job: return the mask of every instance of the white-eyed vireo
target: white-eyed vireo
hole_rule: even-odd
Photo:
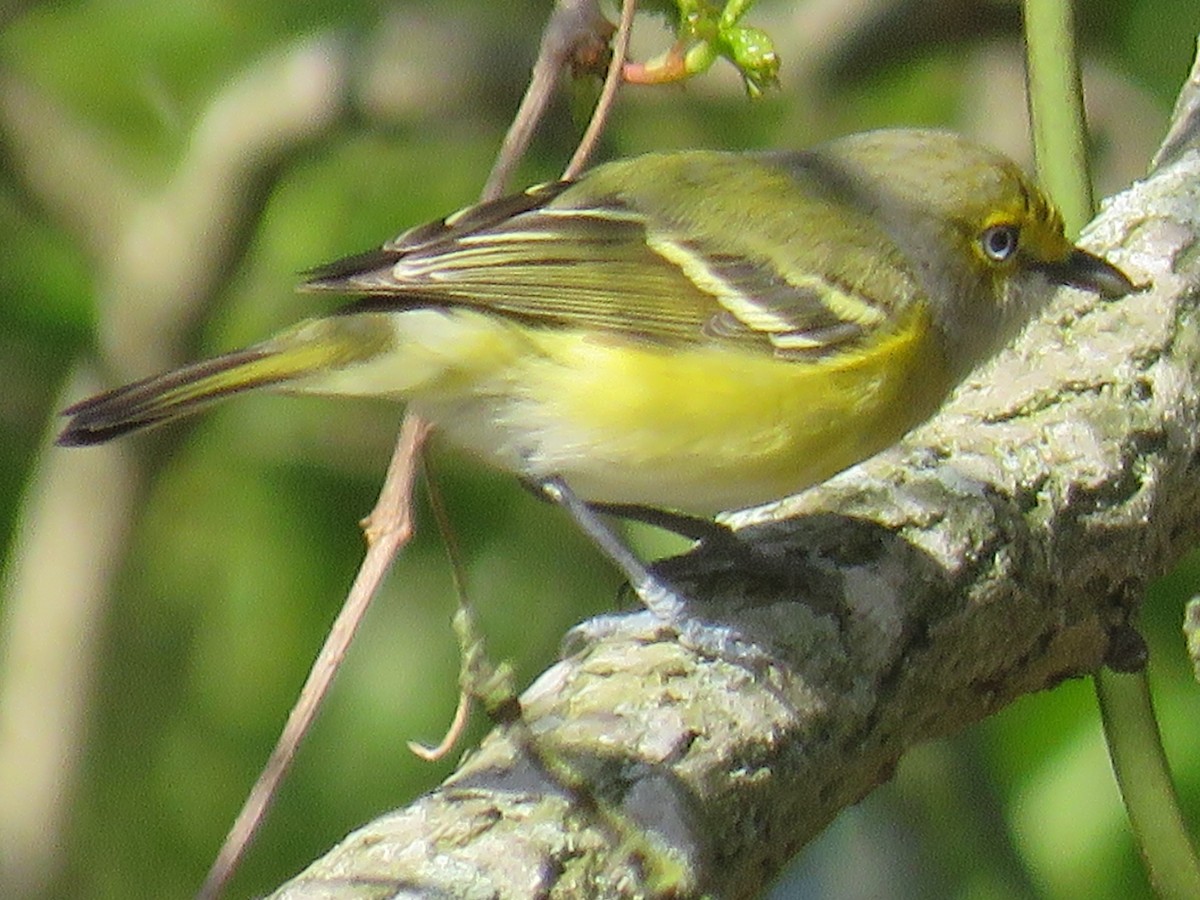
[[[97,396],[71,407],[60,445],[92,444],[191,412],[208,402],[251,388],[352,395],[384,395],[407,401],[454,442],[534,483],[568,485],[583,500],[707,513],[755,504],[803,489],[881,450],[934,412],[959,380],[1012,337],[1063,283],[1117,297],[1132,288],[1120,270],[1066,240],[1061,218],[1037,187],[1007,158],[952,134],[916,129],[853,134],[802,153],[679,152],[655,154],[600,165],[574,182],[543,185],[406,232],[381,248],[316,269],[307,287],[362,295],[330,317],[307,320],[259,344]]]

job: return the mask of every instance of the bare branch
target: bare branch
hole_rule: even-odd
[[[127,540],[136,479],[131,448],[112,444],[84,457],[50,453],[29,486],[0,600],[0,771],[6,773],[0,810],[0,882],[13,897],[47,896],[68,843],[62,834],[70,825],[77,768],[82,756],[82,736],[94,711],[95,667],[108,583],[118,567]],[[98,389],[95,379],[72,378],[71,389],[81,393]],[[95,515],[95,505],[105,504],[104,515]]]
[[[119,226],[140,196],[133,183],[112,165],[113,152],[103,141],[41,92],[6,69],[0,71],[0,135],[5,143],[6,158],[18,176],[15,183],[98,261],[110,258],[119,235]]]
[[[617,90],[620,85],[629,45],[636,8],[636,0],[623,0],[621,17],[612,51],[612,56],[601,93],[588,126],[562,176],[564,180],[574,179],[585,168],[602,134],[616,97]]]
[[[544,30],[538,54],[525,95],[504,140],[496,161],[482,191],[483,198],[495,197],[504,192],[513,169],[526,150],[538,123],[544,116],[561,72],[581,46],[593,46],[598,43],[606,44],[612,33],[611,23],[599,12],[597,0],[557,0],[554,10]]]
[[[404,422],[381,493],[373,510],[363,524],[369,547],[344,604],[331,628],[272,752],[250,792],[210,870],[197,898],[212,898],[218,896],[251,841],[292,762],[301,741],[308,731],[358,628],[364,614],[400,548],[407,543],[414,529],[410,500],[419,462],[419,450],[429,428],[419,417],[407,417]]]

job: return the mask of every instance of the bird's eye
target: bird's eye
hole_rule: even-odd
[[[1019,241],[1019,227],[1009,224],[990,226],[984,230],[980,237],[980,245],[983,252],[992,262],[1003,262],[1011,258],[1017,250]]]

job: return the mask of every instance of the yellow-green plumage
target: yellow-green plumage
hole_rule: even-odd
[[[408,401],[455,441],[494,464],[535,480],[559,475],[585,499],[708,512],[760,502],[806,487],[884,448],[932,413],[959,379],[1016,332],[1060,282],[1116,294],[1130,288],[1121,273],[1066,241],[1058,215],[1010,161],[949,134],[897,130],[855,135],[802,154],[673,153],[601,165],[574,184],[547,185],[411,230],[381,249],[319,269],[309,287],[365,295],[333,317],[303,323],[255,347],[94,398],[74,407],[60,443],[91,443],[188,412],[205,402],[252,386],[323,393],[385,395]]]
[[[584,498],[710,512],[766,501],[820,481],[887,446],[934,411],[948,388],[949,378],[933,341],[921,339],[916,328],[880,336],[880,341],[805,365],[779,366],[778,359],[743,349],[711,346],[680,351],[634,342],[623,346],[570,332],[547,332],[538,343],[544,355],[521,366],[526,400],[499,421],[500,429],[526,435],[534,427],[541,452],[531,460],[535,475],[558,474]],[[475,435],[460,434],[451,423],[448,435],[470,445]],[[517,468],[516,458],[492,458],[502,467]],[[456,421],[431,408],[435,420]],[[478,444],[475,451],[490,456],[487,444]]]

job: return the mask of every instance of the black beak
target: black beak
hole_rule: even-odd
[[[1122,271],[1104,259],[1081,249],[1077,248],[1062,262],[1044,264],[1040,267],[1053,282],[1093,292],[1110,299],[1115,299],[1132,292],[1137,288]]]

